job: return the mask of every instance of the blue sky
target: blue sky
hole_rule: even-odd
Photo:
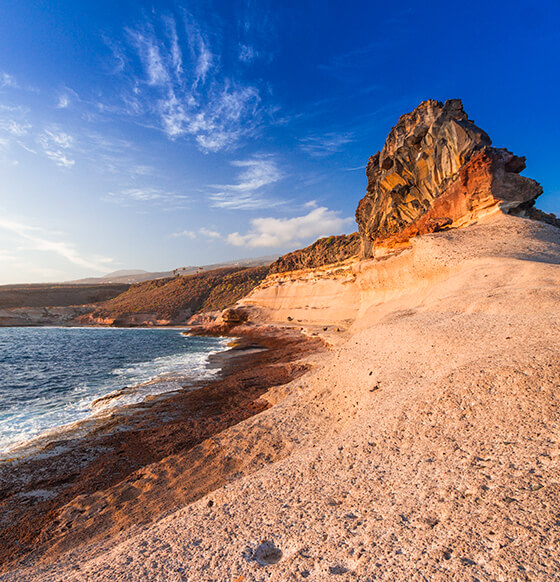
[[[310,243],[319,236],[354,231],[353,212],[366,187],[365,167],[368,157],[380,149],[397,118],[425,99],[461,98],[468,113],[492,138],[495,145],[528,157],[525,174],[540,181],[546,191],[538,205],[546,211],[560,213],[560,118],[558,111],[560,84],[559,9],[557,2],[369,2],[236,0],[175,2],[34,0],[0,1],[0,283],[60,281],[127,268],[162,270],[252,256],[279,254]]]

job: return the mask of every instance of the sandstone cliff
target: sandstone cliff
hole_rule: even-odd
[[[387,246],[406,241],[414,236],[474,222],[481,216],[499,210],[506,213],[523,214],[529,211],[543,190],[537,182],[519,175],[525,167],[525,158],[516,156],[507,150],[494,148],[488,135],[469,120],[460,100],[439,101],[429,100],[420,104],[413,112],[403,115],[389,134],[382,150],[370,158],[366,171],[368,183],[366,196],[360,201],[356,213],[362,244],[361,253],[363,258],[373,257],[375,245],[383,244]]]

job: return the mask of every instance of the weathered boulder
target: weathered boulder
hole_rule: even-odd
[[[414,111],[400,117],[396,126],[391,130],[382,150],[370,158],[366,172],[368,179],[367,193],[357,206],[356,217],[361,237],[361,255],[365,258],[373,256],[375,246],[380,244],[388,246],[406,241],[413,236],[455,226],[462,226],[498,209],[504,212],[521,213],[529,211],[543,188],[535,181],[518,174],[525,168],[525,158],[519,157],[506,150],[492,147],[489,136],[468,119],[460,100],[449,100],[444,103],[432,100],[422,102]]]
[[[220,317],[222,322],[229,325],[238,325],[247,321],[248,319],[248,313],[244,310],[239,308],[235,308],[231,307],[223,310]]]

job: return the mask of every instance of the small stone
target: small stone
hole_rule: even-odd
[[[274,564],[278,563],[281,559],[283,555],[282,551],[271,541],[265,540],[257,547],[254,553],[254,558],[261,566],[265,566]]]
[[[329,573],[333,575],[340,575],[345,573],[349,571],[347,568],[341,565],[337,565],[329,567]]]

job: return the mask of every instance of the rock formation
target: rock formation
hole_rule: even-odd
[[[280,257],[270,266],[270,273],[280,273],[304,269],[313,269],[326,265],[340,262],[357,255],[360,247],[360,239],[358,233],[353,233],[348,235],[341,235],[328,237],[319,239],[311,245],[303,249],[297,250]]]
[[[389,134],[382,150],[370,158],[366,171],[368,183],[366,196],[359,203],[356,214],[361,240],[361,253],[363,258],[373,257],[375,246],[380,244],[389,246],[403,242],[414,236],[476,221],[481,216],[500,209],[504,213],[523,214],[531,211],[535,200],[543,191],[536,181],[518,175],[525,167],[525,158],[516,156],[507,150],[494,148],[488,135],[469,120],[460,100],[447,100],[445,104],[431,99],[421,103],[413,112],[403,115]]]
[[[248,319],[248,313],[242,309],[238,308],[230,308],[223,310],[220,317],[222,322],[225,324],[232,326],[238,325],[247,321]]]

